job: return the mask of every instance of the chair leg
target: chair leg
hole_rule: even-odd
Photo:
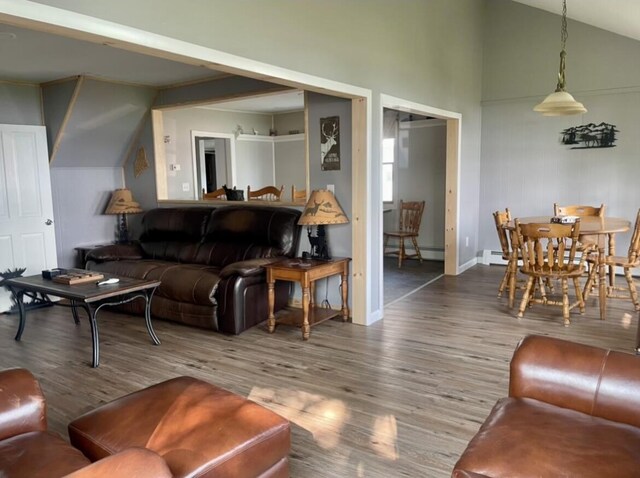
[[[627,281],[629,289],[629,293],[632,301],[634,305],[636,311],[640,310],[640,305],[638,301],[638,296],[636,288],[635,283],[631,274],[630,268],[626,267],[625,266],[624,271],[625,277]]]
[[[420,263],[422,263],[423,259],[420,252],[416,238],[412,236],[411,239],[416,252],[416,254],[418,258]]]
[[[585,314],[585,304],[581,287],[580,286],[579,280],[576,276],[573,279],[575,291],[578,303],[579,309],[581,314]]]
[[[518,259],[512,251],[512,256],[508,265],[509,275],[509,299],[508,304],[509,308],[513,308],[515,301],[515,296],[517,277],[517,273]]]
[[[569,306],[568,287],[568,281],[566,277],[561,278],[562,288],[562,307],[564,323],[564,326],[569,326],[570,324]]]
[[[390,236],[385,234],[384,237],[383,255],[383,257],[386,253],[389,239]]]
[[[499,286],[498,293],[498,298],[502,297],[503,292],[510,282],[511,268],[511,266],[510,261],[507,265],[505,272]]]
[[[404,238],[403,236],[400,240],[398,259],[398,268],[402,268],[402,263],[404,259],[405,251],[405,247]]]
[[[590,264],[589,273],[586,283],[583,290],[583,299],[586,303],[590,295],[594,285],[595,277],[597,269],[594,264]]]
[[[518,318],[522,318],[524,316],[524,312],[528,305],[530,296],[533,292],[532,290],[535,284],[536,279],[532,276],[529,276],[526,286],[525,291],[522,298],[517,316]]]

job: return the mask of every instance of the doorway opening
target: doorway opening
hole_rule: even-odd
[[[201,199],[204,194],[213,192],[225,185],[234,184],[235,157],[235,151],[232,134],[197,131],[191,130],[191,137],[195,199]]]
[[[443,275],[457,273],[457,246],[459,135],[460,115],[381,94],[381,168],[383,180],[382,232],[399,230],[400,201],[425,202],[416,241],[418,252],[411,240],[405,240],[407,252],[422,255],[422,263],[416,257],[402,261],[401,268],[397,256],[384,256],[384,246],[381,252],[382,288],[385,306],[397,301],[429,284]],[[396,248],[397,243],[390,237],[389,244]]]

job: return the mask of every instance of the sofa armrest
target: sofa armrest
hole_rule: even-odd
[[[27,369],[11,369],[0,372],[0,440],[33,431],[45,431],[47,428],[45,399],[37,380]]]
[[[102,459],[66,476],[65,478],[129,478],[133,477],[138,478],[171,478],[172,474],[164,459],[154,452],[150,450],[142,448],[130,448]]]
[[[640,357],[633,355],[542,336],[527,336],[518,346],[511,361],[509,395],[517,398],[522,397],[531,398],[557,406],[622,423],[640,426],[640,416],[637,412],[640,407]]]
[[[101,262],[121,260],[129,260],[144,259],[144,253],[138,243],[133,243],[131,244],[114,244],[96,248],[89,251],[86,256],[86,261]]]
[[[283,257],[274,257],[272,258],[260,258],[236,262],[225,266],[221,271],[219,275],[221,279],[229,278],[234,275],[238,275],[244,277],[258,275],[264,272],[264,265],[265,265],[283,260]]]

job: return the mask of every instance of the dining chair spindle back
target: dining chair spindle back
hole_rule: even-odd
[[[574,224],[559,224],[537,223],[521,224],[516,218],[515,222],[516,228],[517,247],[523,261],[521,272],[529,276],[517,316],[522,319],[525,309],[533,303],[562,306],[564,325],[568,326],[570,322],[570,310],[577,306],[583,314],[585,307],[579,278],[584,272],[585,255],[577,251],[580,226],[579,218]],[[562,301],[549,299],[541,285],[541,279],[556,279],[561,281],[562,287]],[[576,296],[576,302],[570,303],[568,293],[568,279],[573,280]],[[540,292],[540,297],[536,297],[536,286]]]

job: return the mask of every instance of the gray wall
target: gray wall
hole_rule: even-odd
[[[276,114],[273,117],[275,128],[278,136],[288,135],[290,131],[294,131],[296,130],[300,133],[304,133],[304,114],[303,110],[298,112],[295,112]]]
[[[57,154],[51,164],[51,176],[54,212],[56,221],[56,244],[59,264],[62,268],[74,265],[75,255],[73,248],[81,245],[112,242],[115,238],[115,217],[104,216],[103,212],[112,191],[125,186],[123,167],[126,161],[126,155],[139,124],[143,120],[155,94],[154,89],[88,79],[84,80],[64,131]],[[70,81],[46,86],[43,91],[45,117],[49,131],[49,141],[54,142],[68,108],[76,82]],[[139,197],[134,191],[134,198]]]
[[[271,186],[275,184],[274,165],[274,148],[272,140],[268,137],[262,140],[251,137],[247,139],[238,138],[236,141],[236,155],[237,189],[245,189],[245,198],[247,198],[247,187],[249,186],[255,191],[266,186]]]
[[[39,125],[43,125],[41,107],[40,88],[36,85],[19,84],[15,83],[0,81],[0,124]]]
[[[569,20],[566,63],[567,89],[589,109],[586,114],[567,117],[544,117],[532,111],[532,107],[555,89],[558,64],[560,17],[505,0],[496,0],[487,4],[483,91],[482,162],[480,209],[480,250],[500,250],[490,212],[508,207],[514,216],[547,215],[553,213],[553,203],[607,205],[607,215],[622,217],[633,220],[640,204],[640,192],[637,187],[640,113],[640,62],[636,61],[640,54],[640,42]],[[617,126],[619,138],[614,148],[574,149],[560,143],[560,133],[564,128],[590,123],[608,122]],[[617,251],[623,254],[628,246],[629,234],[619,234]]]
[[[52,164],[53,167],[119,167],[123,165],[128,148],[133,140],[135,131],[147,112],[155,95],[155,89],[89,79],[85,79],[81,87],[67,124],[65,128],[58,152]],[[68,104],[61,103],[55,106],[66,110]]]
[[[76,267],[76,253],[73,248],[82,245],[110,243],[116,239],[116,216],[104,215],[103,213],[114,189],[123,187],[122,168],[101,168],[94,167],[90,168],[51,168],[51,176],[56,235],[56,244],[59,267]]]
[[[308,94],[309,141],[309,162],[310,190],[326,189],[328,184],[333,184],[336,198],[350,221],[352,220],[352,152],[351,101],[318,94]],[[320,118],[338,116],[340,125],[340,145],[341,169],[336,171],[321,171],[320,150],[321,139],[320,128]],[[350,224],[326,225],[326,231],[331,255],[335,257],[352,257],[352,229]],[[339,285],[339,277],[331,277],[328,282],[328,294],[331,304],[335,307],[340,305]],[[301,251],[308,251],[310,247],[306,229],[302,232],[301,245]],[[324,297],[325,293],[324,284],[318,284],[318,297]]]
[[[382,295],[378,289],[379,266],[382,242],[379,159],[380,135],[376,125],[380,124],[381,106],[378,94],[384,93],[431,106],[460,113],[462,117],[460,180],[460,221],[458,231],[460,237],[470,236],[470,247],[459,246],[459,264],[474,259],[477,249],[479,181],[480,173],[481,82],[483,49],[483,15],[486,2],[482,0],[456,0],[404,1],[400,9],[399,3],[386,0],[328,0],[320,2],[292,0],[272,0],[268,2],[251,2],[249,15],[246,2],[219,0],[194,4],[187,8],[172,0],[114,0],[110,2],[78,2],[74,0],[39,0],[43,3],[97,17],[297,71],[368,88],[373,91],[372,112],[372,170],[369,178],[370,212],[369,246],[367,250],[373,294],[369,313],[379,313],[382,309]]]
[[[54,143],[63,125],[63,121],[69,107],[75,89],[78,83],[78,78],[73,78],[65,81],[50,83],[42,86],[42,108],[44,115],[45,124],[47,128],[47,139],[49,154],[53,151]]]
[[[305,142],[303,138],[290,141],[283,140],[283,137],[277,137],[274,143],[275,176],[277,185],[284,185],[284,199],[291,200],[291,188],[294,184],[297,190],[301,190],[306,188]]]

